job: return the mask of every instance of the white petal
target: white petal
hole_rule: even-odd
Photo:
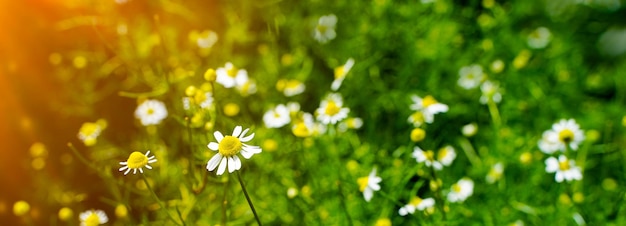
[[[241,169],[242,163],[239,157],[235,155],[234,157],[233,155],[235,166],[235,170],[237,170]]]
[[[369,188],[366,188],[363,193],[364,195],[365,200],[368,202],[370,201],[373,195],[373,191]]]
[[[129,167],[125,172],[124,175],[127,175],[131,170]]]
[[[227,157],[228,161],[228,169],[229,173],[231,173],[235,171],[235,166],[236,168],[234,160],[232,157]]]
[[[247,159],[251,158],[251,157],[255,154],[249,151],[245,148],[239,153],[241,153],[243,157]]]
[[[242,131],[242,127],[240,126],[236,126],[233,131],[232,136],[235,137],[239,137],[239,135],[240,135]]]
[[[242,137],[245,135],[241,135],[242,139],[241,137],[240,140],[242,142],[247,142],[253,139],[255,135],[255,133],[254,133],[250,134],[250,135],[246,137]]]
[[[221,141],[224,137],[221,132],[217,131],[214,132],[214,136],[219,144],[220,141],[221,143]]]
[[[208,171],[212,171],[217,167],[219,163],[222,158],[222,155],[218,153],[219,154],[214,155],[208,162],[207,165],[207,169]]]
[[[128,166],[124,166],[119,169],[120,172],[125,170],[128,169]]]
[[[218,168],[217,175],[222,175],[225,171],[227,164],[227,158],[222,158]]]
[[[250,129],[248,128],[244,130],[243,131],[239,136],[239,138],[241,138],[245,137],[245,136]],[[241,141],[244,142],[246,141]]]
[[[214,151],[217,151],[219,147],[219,144],[215,142],[210,142],[208,146],[208,148]]]

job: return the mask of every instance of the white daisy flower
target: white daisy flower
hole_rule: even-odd
[[[136,174],[138,169],[142,174],[143,172],[143,167],[146,167],[148,169],[152,169],[152,168],[149,164],[156,162],[157,162],[157,160],[155,156],[149,156],[150,152],[149,149],[144,155],[140,152],[132,152],[126,162],[119,162],[121,163],[119,164],[123,166],[119,169],[120,172],[125,170],[124,175],[126,175],[132,170],[133,170],[133,174]]]
[[[256,84],[253,80],[248,80],[244,82],[244,83],[236,85],[236,89],[239,91],[242,96],[247,96],[256,93],[257,89]]]
[[[427,167],[431,167],[436,170],[441,170],[443,167],[442,163],[441,163],[435,159],[435,154],[432,150],[423,151],[420,147],[416,146],[412,155],[416,160],[419,164],[423,162]]]
[[[416,209],[420,211],[422,211],[426,209],[427,208],[432,207],[435,205],[435,201],[433,198],[429,198],[423,199],[419,197],[415,196],[411,200],[408,204],[404,206],[399,209],[399,213],[401,216],[405,216],[409,214],[413,214],[414,213]]]
[[[504,169],[504,167],[502,163],[498,162],[492,166],[489,172],[486,177],[486,182],[490,184],[492,184],[494,183],[502,177]]]
[[[546,172],[551,173],[555,172],[555,180],[560,183],[564,180],[568,181],[577,180],[581,180],[583,176],[579,167],[575,163],[574,159],[568,159],[565,155],[560,155],[558,160],[554,157],[550,157],[545,161],[546,167]]]
[[[321,101],[320,107],[316,111],[317,119],[321,121],[324,124],[335,124],[339,121],[343,120],[347,117],[350,110],[349,108],[343,108],[343,101],[341,95],[337,93],[330,93],[325,99]]]
[[[363,120],[361,118],[355,117],[353,118],[348,118],[344,121],[340,123],[339,122],[338,129],[339,131],[344,132],[348,130],[349,129],[359,129],[361,128],[363,124]]]
[[[467,199],[467,198],[473,194],[474,183],[471,179],[467,178],[463,178],[451,186],[451,189],[447,196],[448,201],[453,202],[462,202]]]
[[[573,150],[577,150],[580,144],[584,139],[584,134],[574,119],[562,119],[558,122],[552,125],[552,129],[544,132],[541,139],[538,144],[540,149],[545,153],[551,154],[558,150],[565,151],[568,147]]]
[[[480,98],[480,103],[485,104],[486,104],[491,100],[496,103],[500,102],[502,98],[502,96],[499,90],[499,84],[490,81],[486,81],[481,85],[480,89],[481,87],[482,94]]]
[[[79,214],[80,224],[82,226],[95,226],[107,223],[108,222],[108,218],[104,211],[100,210],[89,210]]]
[[[282,91],[285,96],[289,97],[297,95],[302,93],[305,91],[306,87],[304,83],[298,80],[294,79],[286,80],[282,79],[278,82],[277,86],[281,92]]]
[[[425,119],[424,118],[424,113],[420,111],[416,111],[410,115],[407,121],[412,124],[415,126],[413,127],[419,127],[423,124]]]
[[[196,40],[196,43],[199,48],[207,49],[212,47],[218,40],[218,36],[216,32],[210,30],[206,30],[199,34]]]
[[[551,39],[551,34],[550,30],[544,27],[540,27],[530,33],[527,39],[527,42],[530,48],[539,49],[545,48],[549,43]]]
[[[437,161],[444,165],[445,166],[450,166],[453,161],[454,161],[456,157],[456,153],[454,148],[451,146],[445,146],[438,151],[437,156]]]
[[[216,82],[223,85],[226,88],[230,88],[234,87],[238,85],[245,85],[248,81],[248,75],[246,70],[237,68],[231,63],[229,62],[225,64],[225,67],[221,67],[216,70]]]
[[[353,66],[355,62],[353,58],[349,58],[345,64],[334,69],[334,80],[331,85],[331,90],[335,91],[339,89],[343,81]]]
[[[434,120],[434,115],[440,113],[444,113],[448,111],[448,106],[442,103],[438,103],[436,99],[432,96],[428,95],[423,98],[416,95],[411,96],[413,103],[410,107],[411,110],[423,112],[422,113],[423,118],[426,123],[432,123]]]
[[[314,30],[314,37],[317,41],[321,43],[325,43],[335,38],[336,36],[335,27],[337,22],[337,18],[334,14],[330,14],[330,15],[323,16],[319,18],[318,23]]]
[[[289,109],[284,105],[280,104],[275,107],[276,108],[271,109],[264,114],[263,119],[264,123],[267,128],[279,128],[287,124],[291,121]]]
[[[308,137],[314,134],[314,133],[316,129],[316,124],[314,121],[313,116],[309,113],[303,113],[301,117],[297,119],[292,127],[292,132],[295,136],[300,137]]]
[[[97,140],[97,139],[106,126],[106,120],[101,119],[96,122],[89,122],[83,123],[80,129],[79,128],[78,138],[87,146],[92,146],[96,144]]]
[[[241,168],[241,161],[237,154],[240,153],[244,158],[249,159],[255,154],[261,153],[262,149],[258,146],[249,145],[244,143],[250,141],[254,137],[254,133],[247,136],[246,135],[249,129],[242,130],[242,126],[236,126],[233,131],[232,136],[224,136],[221,132],[217,131],[213,132],[217,142],[210,142],[207,148],[218,152],[207,162],[207,171],[214,171],[217,167],[217,175],[222,175],[228,166],[229,174]]]
[[[382,180],[380,177],[376,176],[376,168],[374,168],[369,175],[370,176],[364,177],[359,177],[357,181],[359,186],[359,190],[364,193],[363,194],[366,201],[369,202],[373,196],[374,191],[378,191],[381,188],[379,184]]]
[[[466,89],[472,89],[478,87],[485,78],[486,77],[481,66],[476,64],[473,64],[468,66],[462,67],[459,71],[459,75],[460,77],[458,81],[458,85]]]
[[[135,112],[135,117],[140,120],[142,125],[147,126],[160,124],[162,120],[168,116],[168,112],[163,102],[156,100],[145,100],[138,106]]]

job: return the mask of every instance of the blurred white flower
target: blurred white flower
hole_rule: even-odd
[[[492,166],[486,177],[486,182],[490,184],[492,184],[494,183],[501,178],[503,174],[504,168],[502,163],[498,162]]]
[[[257,89],[256,84],[254,81],[249,79],[243,83],[239,84],[236,85],[236,89],[239,91],[242,96],[247,96],[256,93]]]
[[[476,123],[470,123],[468,124],[463,126],[461,131],[464,136],[469,137],[473,136],[477,133],[478,127]]]
[[[80,224],[80,226],[95,226],[107,223],[108,222],[108,218],[104,211],[100,210],[89,210],[79,214]]]
[[[527,39],[528,46],[531,48],[537,49],[541,49],[546,47],[550,42],[551,38],[551,33],[549,29],[544,27],[540,27],[530,33]]]
[[[241,153],[244,158],[249,159],[255,154],[261,153],[262,149],[258,146],[254,146],[244,143],[252,140],[255,134],[253,133],[247,136],[246,135],[249,129],[242,130],[242,126],[236,126],[231,136],[228,135],[224,136],[221,132],[217,131],[214,132],[214,136],[217,142],[209,142],[208,148],[217,152],[207,163],[207,171],[214,171],[217,167],[217,175],[222,175],[228,167],[229,174],[240,169],[242,164],[240,159],[237,154]]]
[[[376,168],[374,168],[367,177],[361,177],[357,179],[358,184],[359,186],[359,190],[364,193],[363,194],[366,201],[369,202],[373,196],[374,191],[378,191],[381,188],[379,184],[382,180],[380,177],[376,176]]]
[[[339,89],[343,81],[353,66],[355,62],[353,58],[349,58],[345,64],[334,69],[334,80],[331,85],[331,90],[335,91]]]
[[[583,132],[575,121],[574,119],[561,119],[560,121],[554,124],[550,130],[544,132],[541,139],[538,144],[541,151],[547,154],[551,154],[559,150],[564,152],[568,147],[573,150],[577,150],[580,144],[585,138]]]
[[[473,64],[468,66],[462,67],[459,71],[459,75],[460,77],[458,81],[458,85],[466,89],[472,89],[478,87],[485,78],[486,77],[481,66],[476,64]]]
[[[350,117],[352,118],[347,118],[347,119],[339,123],[338,128],[339,131],[344,132],[348,130],[349,129],[359,129],[361,128],[363,124],[363,120],[361,118],[355,117],[354,118]]]
[[[160,122],[168,116],[168,112],[163,102],[156,100],[145,100],[138,106],[135,112],[135,117],[140,120],[142,125],[147,126],[160,124]]]
[[[563,155],[559,155],[558,161],[555,157],[550,157],[545,161],[546,167],[546,172],[551,173],[555,173],[555,180],[560,183],[564,180],[568,181],[577,180],[581,180],[583,176],[582,177],[581,169],[576,165],[574,160],[570,159]]]
[[[448,106],[444,104],[440,103],[432,96],[428,95],[423,98],[416,95],[411,96],[413,103],[410,107],[411,110],[418,111],[422,112],[423,120],[427,123],[432,123],[434,120],[434,115],[440,113],[444,113],[448,111]],[[408,120],[411,121],[411,118]]]
[[[418,163],[422,163],[423,162],[427,167],[431,167],[436,170],[441,170],[443,167],[442,163],[436,160],[435,157],[435,153],[431,150],[423,151],[420,147],[416,146],[412,154],[413,158],[415,158]]]
[[[499,84],[488,80],[482,84],[480,88],[481,88],[482,94],[480,98],[480,103],[485,104],[486,104],[491,100],[496,103],[498,103],[501,101],[502,97],[501,92],[500,94]]]
[[[315,112],[318,120],[319,120],[324,124],[335,124],[340,121],[347,117],[350,110],[349,108],[343,108],[343,101],[341,95],[338,93],[330,93],[325,99],[321,101],[320,107]]]
[[[231,63],[229,62],[225,64],[225,67],[221,67],[216,70],[217,77],[216,78],[216,82],[223,85],[226,88],[230,88],[234,87],[238,85],[245,85],[248,81],[248,75],[246,70],[237,68]]]
[[[452,185],[450,190],[447,196],[448,201],[451,202],[462,202],[466,200],[467,198],[473,194],[474,183],[471,179],[467,178],[462,178],[456,183]]]
[[[318,23],[314,30],[314,37],[317,41],[321,43],[325,43],[335,38],[336,36],[335,27],[337,22],[337,18],[334,14],[330,14],[330,15],[323,16],[319,18]]]
[[[439,150],[437,154],[437,161],[444,165],[445,166],[450,166],[453,161],[454,161],[456,157],[456,153],[454,148],[453,147],[448,145],[440,149]]]
[[[263,119],[264,123],[267,128],[279,128],[287,124],[291,121],[290,114],[290,112],[286,106],[282,104],[278,104],[275,108],[271,109],[264,114]]]
[[[422,211],[426,209],[427,208],[432,207],[435,205],[435,201],[433,198],[429,198],[423,199],[417,196],[414,196],[408,204],[404,206],[399,209],[399,213],[401,216],[405,216],[409,214],[413,214],[414,213],[416,209],[420,211]]]

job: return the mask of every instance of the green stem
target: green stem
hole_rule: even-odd
[[[143,173],[141,173],[142,177],[142,178],[148,189],[161,208],[162,209],[166,212],[171,221],[175,222],[178,225],[180,225],[174,218],[166,208],[164,204],[158,197],[154,191],[151,187],[146,177]],[[183,225],[185,225],[181,215],[182,226]]]
[[[499,129],[501,124],[501,119],[496,103],[492,100],[490,99],[488,102],[488,106],[492,119],[493,122],[496,129]],[[496,133],[498,132],[497,130]]]
[[[228,205],[227,198],[228,185],[230,181],[231,180],[227,180],[224,184],[224,191],[222,203],[222,225],[226,225],[227,219],[227,203]]]
[[[249,205],[252,211],[259,226],[263,225],[262,224],[255,209],[251,200],[246,189],[242,179],[241,178],[239,171],[237,171],[237,176],[242,189]]]
[[[91,164],[88,160],[83,157],[73,145],[70,141],[67,145],[73,152],[82,163],[83,161],[83,163],[97,172],[100,172],[100,170],[96,167]]]
[[[443,225],[445,225],[447,221],[447,218],[445,209],[445,205],[441,187],[440,187],[438,178],[435,171],[436,171],[433,164],[430,168],[431,169],[431,173],[432,179],[437,185],[437,192],[435,192],[435,197],[437,200],[436,204],[437,203],[442,213],[442,217]]]

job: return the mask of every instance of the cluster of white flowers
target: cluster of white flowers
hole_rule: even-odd
[[[555,173],[555,180],[560,183],[564,181],[581,180],[582,178],[582,170],[576,165],[574,160],[567,158],[568,150],[576,151],[585,138],[583,132],[575,121],[574,119],[563,119],[553,125],[551,129],[544,132],[541,139],[538,143],[540,150],[545,153],[550,155],[560,151],[561,153],[558,158],[558,159],[552,156],[545,160],[546,168],[546,172],[551,173]]]
[[[479,100],[481,104],[486,104],[490,101],[497,103],[501,102],[502,97],[500,88],[498,83],[487,80],[487,76],[484,72],[481,65],[476,64],[471,65],[462,67],[459,71],[459,79],[457,82],[458,85],[465,89],[472,89],[480,87],[482,94]],[[500,61],[494,61],[495,66],[494,66],[493,70],[497,72],[502,70],[500,69],[505,66],[497,64],[504,64]]]
[[[451,146],[446,146],[440,149],[436,154],[431,150],[424,151],[419,146],[415,146],[412,154],[413,158],[415,158],[418,163],[424,163],[427,167],[431,167],[436,170],[440,170],[443,169],[443,166],[450,166],[456,157],[456,153],[455,149]]]
[[[447,112],[449,108],[446,104],[439,103],[434,97],[428,95],[423,98],[416,95],[411,96],[413,103],[409,108],[415,112],[408,118],[408,122],[412,124],[416,127],[420,126],[424,123],[434,123],[434,115],[439,113],[443,113]]]

